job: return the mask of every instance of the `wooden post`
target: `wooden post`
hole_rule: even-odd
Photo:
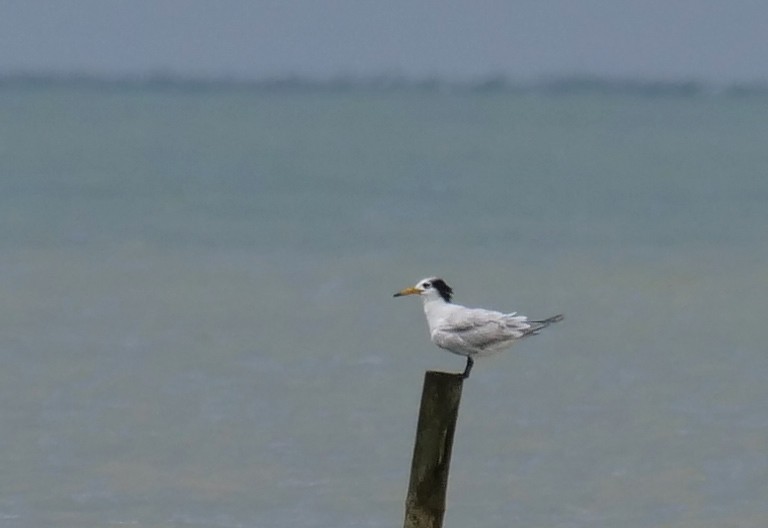
[[[463,378],[461,374],[427,371],[425,376],[411,469],[409,488],[407,495],[404,528],[440,528],[443,521],[447,483],[454,435],[463,384]]]

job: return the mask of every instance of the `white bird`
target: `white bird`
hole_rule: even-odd
[[[543,320],[530,321],[527,317],[513,313],[504,313],[478,308],[469,308],[451,302],[453,291],[443,280],[437,277],[421,279],[415,286],[404,288],[393,296],[421,295],[431,340],[437,346],[453,353],[467,357],[466,366],[461,378],[468,378],[474,363],[474,357],[487,356],[511,347],[518,340],[534,335],[551,324],[563,320],[563,315],[556,315]]]

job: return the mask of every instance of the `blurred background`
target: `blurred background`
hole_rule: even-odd
[[[392,299],[393,292],[436,274],[454,287],[457,302],[543,317],[564,312],[566,321],[499,356],[478,361],[464,391],[454,448],[445,527],[759,528],[768,525],[768,362],[763,331],[768,277],[768,56],[765,52],[768,6],[759,1],[411,2],[328,1],[257,2],[43,0],[0,4],[0,527],[385,527],[401,524],[422,380],[425,369],[461,371],[464,361],[431,345],[418,299]]]

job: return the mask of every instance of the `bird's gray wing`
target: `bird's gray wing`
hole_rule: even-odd
[[[438,345],[448,349],[452,347],[470,348],[480,352],[495,345],[523,337],[531,326],[526,323],[525,317],[479,309],[472,309],[463,311],[448,318],[446,324],[437,329],[438,335],[434,336],[439,339]]]

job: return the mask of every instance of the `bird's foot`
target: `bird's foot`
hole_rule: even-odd
[[[471,357],[467,356],[467,362],[465,368],[465,369],[461,375],[462,380],[468,379],[474,363],[473,359]]]

